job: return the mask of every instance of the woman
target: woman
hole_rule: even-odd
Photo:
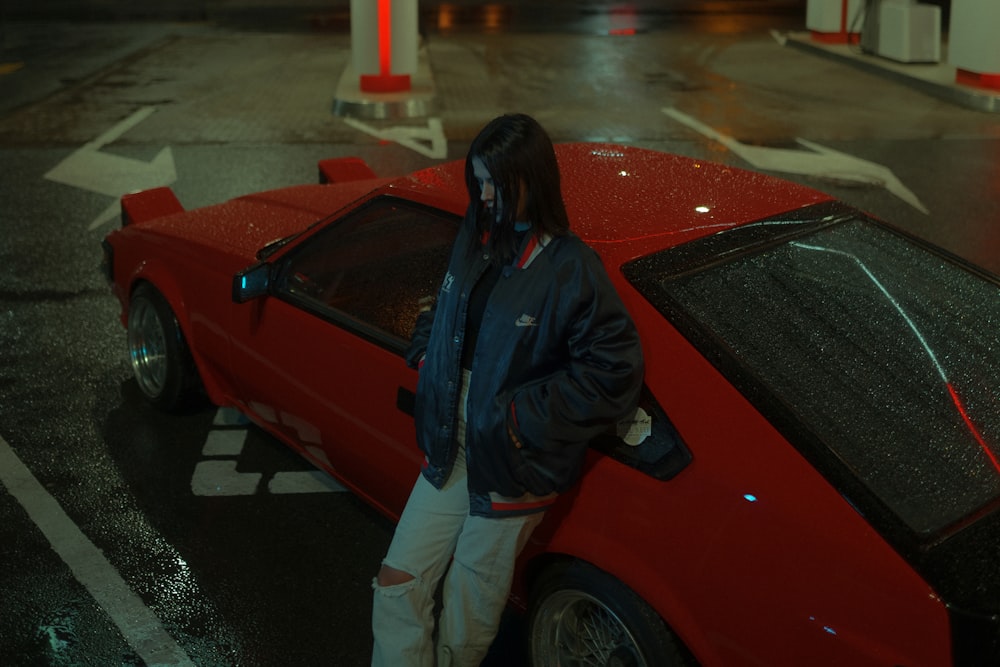
[[[579,478],[588,441],[633,408],[641,385],[642,355],[635,328],[595,253],[571,232],[560,188],[560,175],[551,139],[533,118],[520,114],[497,117],[480,132],[469,149],[464,172],[471,201],[434,308],[419,316],[406,361],[420,369],[415,416],[418,442],[427,457],[374,583],[373,631],[375,639],[373,666],[478,666],[495,636],[510,589],[515,559],[546,509]],[[434,641],[434,592],[446,571],[436,645]]]

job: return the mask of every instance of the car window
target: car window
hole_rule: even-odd
[[[656,479],[665,481],[673,478],[692,461],[692,455],[678,432],[648,387],[644,383],[636,409],[630,414],[616,423],[604,433],[592,440],[591,447],[624,464],[634,468]]]
[[[916,534],[927,535],[962,521],[1000,498],[1000,379],[1000,289],[995,279],[872,221],[855,217],[737,250],[735,246],[703,258],[702,267],[692,269],[691,250],[674,249],[685,265],[680,272],[670,270],[670,250],[645,268],[659,274],[641,287],[682,330],[694,331],[711,358],[733,360],[753,382],[740,388],[754,400],[765,401],[802,426],[832,452],[837,460]],[[717,238],[703,244],[723,248]]]
[[[456,216],[388,197],[375,200],[343,218],[333,221],[294,250],[281,267],[277,284],[277,293],[321,316],[356,329],[361,333],[397,347],[409,339],[418,313],[431,305],[443,278],[460,219]]]

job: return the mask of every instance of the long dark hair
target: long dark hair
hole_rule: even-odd
[[[525,114],[507,114],[494,119],[481,130],[470,146],[465,163],[465,177],[470,200],[470,210],[474,212],[478,234],[472,243],[477,246],[483,235],[488,233],[487,245],[494,262],[509,263],[516,253],[514,224],[523,196],[526,221],[532,223],[532,233],[539,237],[544,235],[559,236],[568,233],[569,223],[560,187],[560,174],[552,142],[548,135],[537,121]],[[481,201],[481,189],[472,165],[473,158],[479,158],[489,172],[502,207],[500,219],[496,221]]]

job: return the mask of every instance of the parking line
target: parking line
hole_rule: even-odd
[[[0,436],[0,481],[22,506],[75,576],[117,625],[127,642],[147,665],[179,665],[193,667],[194,663],[181,647],[166,633],[159,620],[130,588],[117,571],[105,558],[102,553],[79,529],[17,456],[6,441]]]

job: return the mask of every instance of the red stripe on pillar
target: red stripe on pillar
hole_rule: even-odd
[[[961,84],[971,86],[996,90],[1000,90],[1000,73],[978,73],[958,68],[956,72],[956,81]]]
[[[391,75],[392,41],[391,12],[391,0],[379,0],[378,12],[379,34],[379,48],[380,74],[385,77]]]
[[[376,75],[361,74],[360,79],[360,87],[362,91],[382,93],[408,91],[411,86],[409,74],[393,75],[391,71],[392,61],[392,37],[391,6],[392,0],[378,0],[378,40],[380,73]]]

